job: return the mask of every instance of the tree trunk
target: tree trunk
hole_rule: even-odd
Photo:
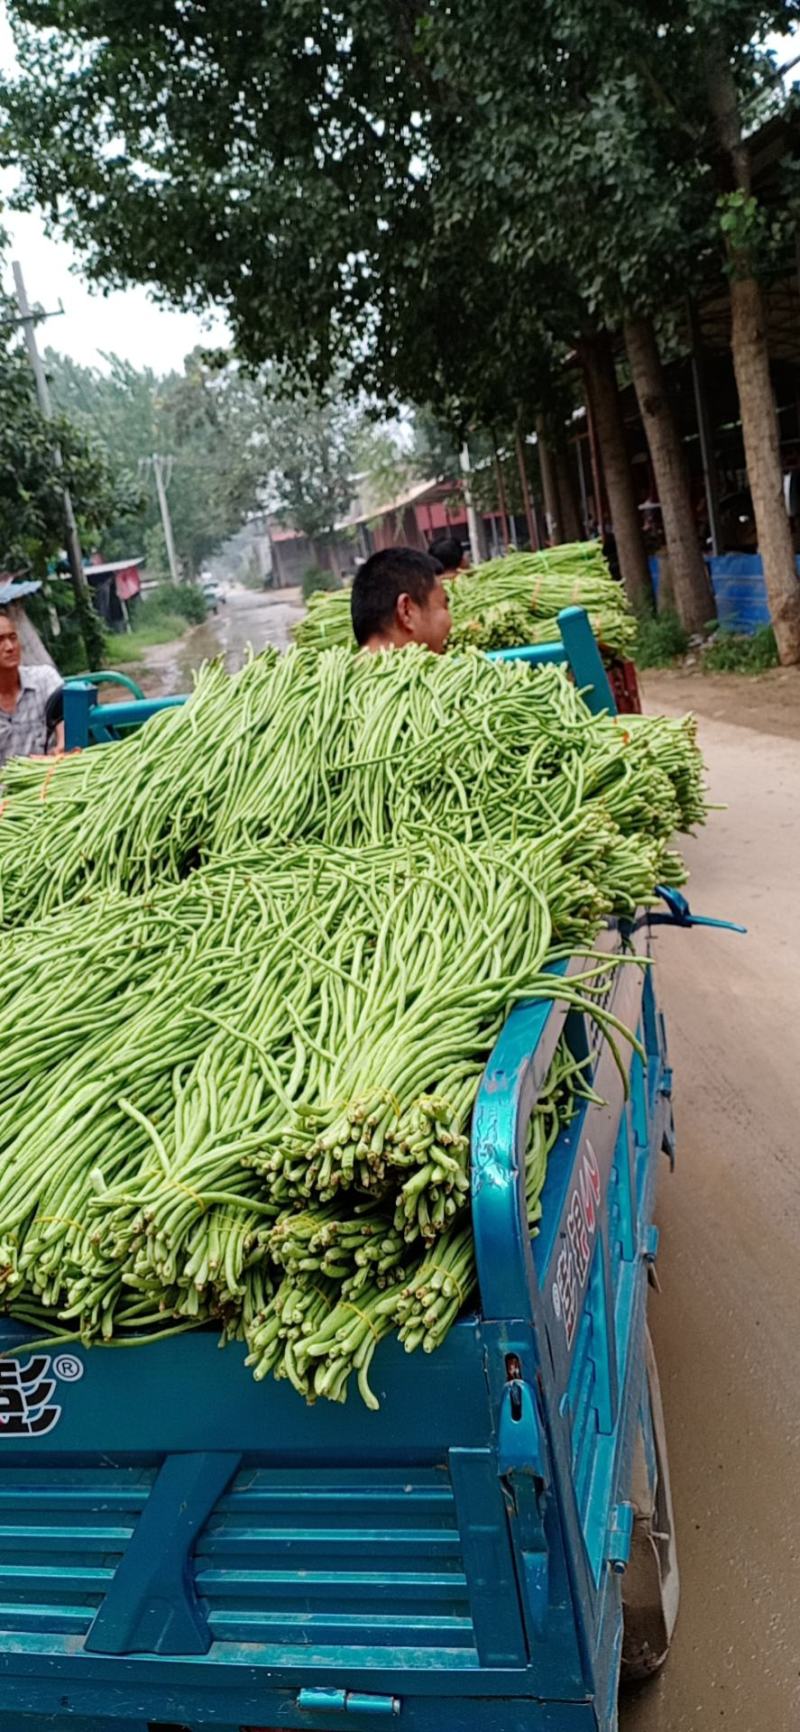
[[[576,497],[569,451],[557,447],[554,452],[554,459],[560,507],[560,523],[563,540],[567,543],[573,543],[582,539],[580,516]]]
[[[744,224],[744,233],[734,240],[728,237],[727,246],[731,268],[732,351],[742,424],[746,462],[770,611],[781,663],[785,665],[800,663],[800,593],[790,521],[785,508],[778,424],[769,364],[762,288],[756,272],[756,258]],[[738,92],[724,42],[713,35],[706,43],[706,73],[709,103],[729,174],[728,186],[752,195],[752,170],[749,147],[743,135]]]
[[[740,405],[747,468],[771,617],[782,665],[800,663],[800,592],[790,520],[785,505],[777,416],[769,365],[761,284],[753,277],[731,280],[733,360]]]
[[[665,549],[658,555],[659,565],[659,579],[657,603],[657,614],[673,613],[677,611],[671,568],[669,551]]]
[[[633,608],[653,612],[653,588],[636,500],[609,334],[602,332],[581,342],[580,350],[601,456],[618,555],[625,588]]]
[[[536,423],[537,439],[547,535],[547,540],[555,544],[560,544],[563,539],[560,516],[560,505],[558,487],[553,457],[547,436],[543,417],[538,417]]]
[[[625,340],[634,385],[652,460],[661,508],[677,613],[685,631],[699,634],[716,616],[713,593],[700,547],[691,499],[685,454],[668,398],[654,329],[651,319],[639,318],[625,323]]]

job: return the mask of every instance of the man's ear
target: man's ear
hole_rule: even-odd
[[[407,593],[403,592],[398,596],[396,604],[396,617],[399,623],[405,630],[413,631],[413,616],[414,602],[412,597]]]

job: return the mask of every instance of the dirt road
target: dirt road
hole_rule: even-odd
[[[257,592],[242,588],[230,590],[216,613],[210,616],[204,624],[191,630],[180,640],[153,648],[148,652],[146,667],[132,670],[139,684],[151,696],[187,692],[191,689],[193,672],[204,661],[223,654],[229,673],[241,668],[249,647],[258,652],[269,643],[282,650],[289,647],[291,627],[304,611],[298,590]]]
[[[751,930],[746,940],[714,933],[666,933],[658,941],[660,987],[669,1017],[676,1092],[678,1170],[662,1174],[660,1200],[662,1294],[651,1300],[651,1318],[665,1399],[683,1583],[682,1607],[673,1653],[661,1681],[622,1705],[621,1732],[795,1732],[800,1724],[800,1125],[800,947],[797,937],[800,830],[800,749],[791,714],[782,725],[769,706],[768,732],[701,717],[701,738],[711,771],[712,797],[730,804],[687,849],[692,869],[691,900],[698,910],[742,920]],[[697,678],[672,690],[660,675],[649,692],[662,708],[719,707],[720,695]],[[757,688],[739,682],[748,712],[757,714]]]

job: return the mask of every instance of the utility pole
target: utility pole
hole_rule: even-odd
[[[92,631],[93,616],[90,592],[84,570],[82,551],[69,488],[65,485],[63,489],[65,528],[65,545],[86,651],[91,662],[101,642],[99,628],[96,633]],[[29,358],[34,376],[38,401],[42,416],[48,421],[52,419],[52,407],[47,379],[38,349],[35,331],[36,317],[31,311],[27,296],[21,265],[15,260],[12,266],[17,299]],[[61,470],[64,461],[57,441],[53,447],[56,466]]]
[[[173,532],[166,491],[173,460],[154,453],[151,459],[155,480],[172,583],[177,586],[180,581],[180,573],[176,553]],[[165,468],[167,472],[165,481]]]
[[[513,522],[508,510],[507,499],[502,470],[501,460],[495,437],[493,432],[492,438],[494,457],[494,468],[498,507],[502,529],[505,541],[505,553],[509,553],[513,539]]]

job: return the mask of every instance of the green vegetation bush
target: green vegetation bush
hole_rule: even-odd
[[[181,637],[186,628],[186,622],[177,615],[163,613],[145,621],[143,625],[136,624],[130,632],[118,633],[113,636],[107,660],[112,666],[128,669],[146,660],[148,652],[154,647],[171,642]]]
[[[705,649],[702,660],[703,670],[707,672],[731,672],[756,675],[778,666],[779,660],[774,631],[771,626],[763,626],[750,637],[723,630],[718,630]]]
[[[641,615],[637,621],[637,637],[634,659],[640,669],[665,667],[670,665],[674,660],[686,654],[689,646],[689,638],[675,613],[666,611],[657,615]]]
[[[339,578],[332,572],[316,566],[306,568],[302,578],[302,591],[303,599],[307,602],[311,595],[317,592],[338,590],[341,586]]]
[[[700,664],[705,672],[726,672],[757,675],[779,665],[775,636],[771,626],[765,626],[750,637],[720,628],[713,632],[700,654]],[[675,613],[666,612],[655,616],[640,616],[637,622],[636,664],[642,669],[666,667],[687,654],[691,642]]]
[[[136,628],[152,623],[164,615],[177,616],[191,624],[201,624],[207,617],[208,609],[202,590],[193,584],[169,584],[163,583],[145,596],[136,604],[134,622]]]
[[[47,578],[43,590],[24,599],[25,611],[61,674],[67,676],[87,671],[86,653],[71,582],[57,578]],[[105,643],[107,653],[107,639],[102,622],[95,611],[94,624],[98,640]],[[99,661],[102,666],[108,657],[105,652]]]

